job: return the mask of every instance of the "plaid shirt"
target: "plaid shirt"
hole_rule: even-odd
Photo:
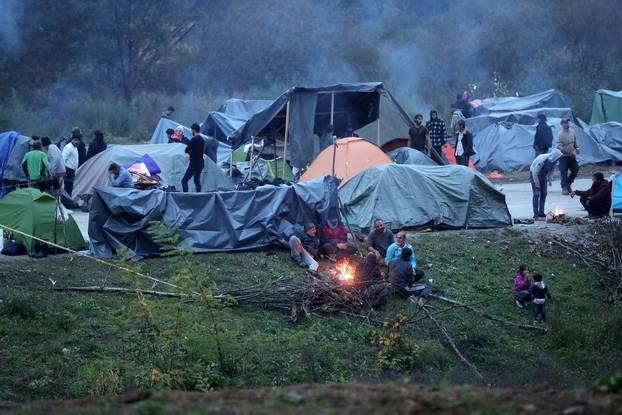
[[[441,118],[437,118],[434,120],[429,120],[426,124],[426,128],[428,129],[433,148],[434,147],[440,147],[446,143],[446,128],[445,123]]]

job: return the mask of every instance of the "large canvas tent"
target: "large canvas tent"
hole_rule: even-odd
[[[408,130],[413,124],[409,117],[382,83],[359,83],[355,84],[338,84],[322,87],[292,87],[275,100],[272,104],[263,110],[254,114],[245,124],[231,136],[231,145],[235,149],[251,141],[252,137],[273,137],[284,142],[285,158],[291,162],[292,166],[302,168],[309,164],[320,150],[319,137],[325,134],[332,125],[337,136],[341,137],[346,136],[348,131],[358,131],[363,138],[380,145],[399,137],[407,137]],[[372,124],[376,127],[373,132],[362,129]]]
[[[133,189],[105,188],[97,189],[93,198],[89,220],[89,235],[94,255],[98,257],[110,257],[121,248],[127,248],[137,256],[157,255],[161,252],[147,231],[150,221],[159,221],[168,227],[176,227],[182,239],[189,239],[189,248],[197,252],[234,251],[256,249],[275,244],[288,247],[288,239],[297,227],[308,222],[320,223],[330,208],[337,206],[337,178],[324,177],[314,181],[288,186],[264,186],[248,191],[199,193],[169,193],[158,190],[140,191]],[[126,218],[132,217],[131,224]]]
[[[393,161],[377,146],[360,138],[352,137],[337,140],[334,146],[330,146],[323,150],[313,162],[302,176],[300,182],[309,181],[324,176],[333,175],[340,179],[342,185],[350,179],[366,169],[382,164],[388,164]]]
[[[535,152],[533,148],[533,143],[536,127],[510,123],[496,123],[486,128],[474,137],[474,149],[476,153],[472,159],[478,170],[488,172],[495,170],[505,172],[527,170],[535,157]],[[599,143],[577,126],[571,123],[571,127],[576,133],[578,146],[582,152],[576,157],[580,165],[596,164],[610,160],[611,158]],[[551,118],[547,121],[553,128],[553,136],[556,137],[560,129],[560,120]]]
[[[74,219],[61,207],[59,213],[55,198],[34,188],[26,188],[13,191],[0,200],[0,224],[35,237],[66,247],[74,249],[84,249],[86,244]],[[14,232],[11,238],[24,243],[28,252],[33,252],[33,239]],[[63,226],[62,217],[58,218],[55,226],[55,216],[65,215],[65,226]]]
[[[622,161],[622,123],[616,122],[609,122],[607,123],[597,124],[591,125],[585,128],[585,132],[595,139],[611,157],[616,162]]]
[[[454,228],[491,228],[511,225],[511,217],[505,201],[505,196],[500,192],[481,174],[463,166],[420,166],[391,164],[382,165],[369,169],[353,178],[339,190],[339,195],[350,216],[362,228],[369,228],[375,218],[380,218],[392,229],[427,226]]]
[[[472,104],[480,104],[476,107],[479,113],[496,112],[511,112],[522,111],[541,108],[571,108],[570,103],[562,93],[554,89],[549,90],[526,96],[516,96],[488,98],[473,101]]]
[[[171,144],[123,145],[112,146],[85,162],[77,171],[72,196],[76,202],[81,194],[93,194],[94,188],[105,186],[108,181],[108,168],[111,162],[115,162],[122,165],[134,162],[138,158],[146,154],[150,156],[161,169],[160,177],[169,185],[175,186],[176,189],[181,190],[181,180],[188,165],[188,156],[185,152],[186,145],[178,143]],[[204,155],[205,165],[201,177],[202,191],[228,190],[232,188],[231,181],[212,160]],[[194,183],[190,180],[189,189],[194,189]]]
[[[611,122],[622,122],[622,91],[614,91],[603,89],[601,89],[596,92],[594,100],[590,124],[595,124]]]
[[[532,125],[538,123],[537,114],[543,114],[548,118],[566,118],[573,119],[573,114],[571,108],[539,108],[533,109],[505,112],[507,111],[495,112],[491,112],[466,119],[465,121],[467,129],[475,135],[490,125],[501,122],[506,122],[524,125]]]
[[[5,185],[14,182],[21,182],[27,181],[21,166],[24,156],[28,150],[31,139],[14,131],[0,133],[0,198],[6,192]]]

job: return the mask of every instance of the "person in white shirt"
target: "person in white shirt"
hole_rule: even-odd
[[[65,166],[62,154],[58,147],[51,143],[50,137],[42,137],[41,140],[43,150],[47,153],[49,161],[49,171],[50,187],[53,193],[61,190],[61,185],[60,187],[62,177],[65,176],[66,172]]]
[[[79,163],[78,148],[77,148],[80,142],[80,138],[74,136],[69,143],[65,145],[62,152],[63,160],[65,166],[66,172],[64,179],[64,185],[66,192],[70,197],[72,193],[75,175],[75,171],[77,170]]]
[[[553,148],[550,152],[539,155],[535,158],[530,167],[530,181],[532,186],[533,196],[532,202],[533,204],[534,219],[543,218],[547,217],[544,210],[548,186],[548,178],[550,173],[553,169],[558,159],[562,156],[562,152],[558,148]]]

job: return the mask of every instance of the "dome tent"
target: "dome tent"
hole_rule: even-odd
[[[399,164],[422,165],[436,165],[438,164],[421,151],[408,147],[401,147],[386,153],[395,163]]]
[[[350,215],[361,228],[369,228],[375,218],[381,218],[392,230],[407,227],[431,226],[450,228],[486,228],[508,226],[512,224],[511,217],[505,201],[505,196],[495,188],[489,180],[479,173],[463,166],[420,166],[391,164],[376,166],[365,171],[348,181],[339,191],[340,198]]]

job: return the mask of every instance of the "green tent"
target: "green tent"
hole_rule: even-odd
[[[54,238],[54,227],[56,207],[56,199],[48,194],[32,188],[14,190],[0,200],[0,224],[50,242],[55,242],[59,245],[75,249],[85,249],[86,243],[73,217],[69,215],[66,219],[66,225],[63,231],[62,219],[58,220],[56,227],[56,238]],[[23,242],[29,252],[33,251],[33,239],[13,232],[12,239]]]
[[[594,100],[591,120],[590,124],[597,124],[609,122],[622,122],[622,91],[614,91],[602,89],[597,91]]]

